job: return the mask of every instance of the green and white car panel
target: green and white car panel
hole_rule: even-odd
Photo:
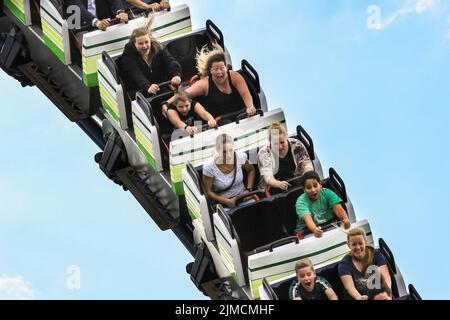
[[[286,276],[291,276],[295,274],[295,264],[299,259],[309,258],[317,269],[330,264],[340,261],[349,251],[347,244],[347,234],[342,230],[333,229],[325,232],[320,239],[312,236],[302,239],[297,245],[295,242],[275,248],[270,252],[269,250],[249,256],[248,261],[248,275],[253,299],[259,299],[259,286],[261,286],[263,278],[266,278],[269,282],[277,280]],[[360,227],[365,230],[369,244],[373,244],[373,239],[369,224],[365,219],[352,225],[352,228]]]
[[[102,105],[105,110],[114,120],[119,125],[122,130],[128,129],[128,126],[125,107],[125,95],[124,90],[121,84],[117,82],[114,76],[102,60],[101,59],[97,61],[98,65],[98,70],[99,86],[100,94]]]
[[[163,171],[160,144],[160,140],[158,135],[158,131],[154,123],[152,123],[147,115],[142,108],[138,101],[141,99],[139,99],[132,102],[132,119],[134,131],[136,142],[139,148],[144,155],[148,162],[151,167],[157,172]]]
[[[32,24],[31,20],[31,16],[30,1],[32,0],[3,0],[4,6],[10,10],[24,25],[28,26]]]
[[[128,41],[131,34],[134,29],[145,26],[146,20],[145,16],[135,19],[131,20],[126,24],[118,24],[111,27],[106,31],[97,30],[83,35],[82,57],[83,79],[84,84],[89,87],[93,87],[98,85],[97,68],[97,60],[101,59],[102,52],[106,51],[111,57],[122,53],[125,46]],[[153,28],[154,35],[160,42],[176,36],[187,33],[192,32],[192,26],[189,8],[187,5],[181,5],[172,8],[170,12],[164,12],[156,13]]]
[[[71,58],[70,41],[68,25],[66,20],[64,20],[59,11],[55,7],[51,1],[47,0],[41,0],[41,21],[45,44],[64,64],[68,65],[72,63]]]
[[[230,233],[224,222],[217,212],[213,216],[214,230],[219,253],[221,259],[225,265],[229,273],[233,278],[238,286],[242,287],[246,285],[245,277],[239,247],[237,241]],[[218,206],[218,210],[222,210],[222,206]]]
[[[179,195],[184,195],[182,170],[186,167],[186,163],[189,162],[195,166],[202,164],[213,156],[215,152],[215,142],[218,135],[225,133],[231,134],[234,139],[234,150],[243,152],[260,147],[266,144],[268,140],[268,129],[271,124],[275,122],[279,122],[285,125],[285,120],[283,111],[279,108],[267,112],[262,116],[254,116],[240,121],[239,125],[232,123],[221,126],[216,130],[209,130],[196,134],[193,138],[188,137],[170,142],[170,170],[173,190]]]

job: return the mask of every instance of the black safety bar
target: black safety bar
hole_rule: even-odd
[[[296,129],[297,134],[297,138],[301,141],[306,148],[308,152],[309,156],[311,160],[315,160],[315,155],[313,141],[311,137],[309,135],[301,125],[298,125]]]
[[[263,287],[268,295],[270,300],[279,300],[278,297],[271,286],[270,285],[266,278],[264,276],[262,283]]]
[[[299,239],[295,236],[291,236],[272,242],[269,246],[269,251],[273,253],[273,249],[277,247],[283,246],[283,245],[291,243],[295,241],[296,245],[297,244],[299,243]]]
[[[209,38],[211,42],[217,42],[225,51],[224,42],[224,38],[223,34],[219,28],[210,20],[208,19],[206,22],[206,34],[208,38]]]
[[[331,185],[339,194],[339,195],[344,202],[348,201],[345,184],[334,168],[330,168],[329,171],[329,180]]]
[[[198,173],[193,165],[189,162],[188,162],[186,166],[187,171],[196,184],[199,191],[201,195],[204,195],[205,193],[203,189],[203,186],[199,176]]]
[[[219,216],[222,220],[227,228],[233,240],[234,238],[235,240],[235,235],[233,225],[231,219],[231,217],[226,213],[221,210],[218,209],[217,211]]]
[[[251,80],[258,94],[261,92],[260,81],[258,73],[248,61],[244,59],[241,63],[241,67],[242,73]]]
[[[239,124],[240,120],[242,120],[248,117],[247,113],[246,112],[242,112],[244,113],[241,113],[236,117],[235,122],[237,124]],[[252,116],[260,115],[262,117],[264,114],[263,110],[259,109],[257,109],[255,114]]]
[[[240,203],[246,198],[250,197],[254,195],[261,196],[259,197],[264,198],[264,192],[261,190],[254,190],[256,191],[249,192],[249,193],[238,196],[235,199],[235,204],[237,207],[239,203]]]
[[[155,124],[155,120],[151,105],[150,104],[146,97],[140,92],[137,92],[136,95],[136,101],[138,104],[142,109],[147,116],[152,126],[156,125]]]
[[[394,275],[397,274],[397,270],[394,256],[392,252],[384,240],[385,239],[380,238],[379,241],[379,249],[386,259]]]
[[[421,297],[415,288],[412,284],[409,284],[408,289],[411,301],[412,300],[417,300],[421,301],[422,299]]]
[[[121,84],[120,79],[119,71],[116,63],[115,62],[109,55],[106,51],[102,51],[102,61],[106,66],[108,69],[112,74],[117,84]]]

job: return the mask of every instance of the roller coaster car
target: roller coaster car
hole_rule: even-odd
[[[121,63],[121,53],[111,57],[108,52],[102,52],[102,59],[97,61],[100,92],[103,107],[120,126],[122,130],[132,129],[131,102],[136,97],[128,97],[123,82],[123,75]],[[208,20],[205,28],[182,36],[176,37],[163,43],[166,45],[170,53],[179,61],[182,66],[183,71],[182,80],[188,80],[196,73],[195,66],[196,51],[205,45],[211,45],[214,41],[224,46],[224,42],[222,33],[212,21]],[[155,112],[159,108],[162,101],[173,93],[167,93],[166,95],[153,97],[148,101],[153,101],[152,105]],[[231,59],[225,47],[227,63],[231,63]],[[161,124],[165,124],[165,119],[158,119]],[[159,118],[160,111],[156,114]]]
[[[403,278],[396,264],[391,251],[384,240],[380,238],[378,248],[386,260],[392,281],[392,290],[393,298],[399,300],[422,300],[420,296],[412,284],[408,285],[408,291],[406,291]],[[267,278],[264,278],[262,284],[259,288],[259,292],[261,300],[289,300],[289,288],[293,281],[297,279],[295,274],[273,281],[269,282]],[[344,287],[338,273],[338,266],[339,262],[335,262],[319,268],[316,268],[317,275],[323,277],[329,282],[336,293],[339,299],[351,299]]]
[[[209,250],[215,258],[215,265],[223,265],[229,274],[240,287],[249,286],[252,298],[259,298],[258,288],[261,284],[263,277],[277,279],[293,272],[295,262],[301,257],[310,257],[315,265],[324,265],[339,259],[348,251],[345,236],[340,230],[324,227],[324,236],[317,239],[310,235],[298,242],[294,231],[297,220],[295,205],[296,200],[304,192],[300,186],[265,199],[260,191],[253,192],[263,198],[256,202],[237,207],[225,212],[219,204],[214,212],[201,183],[201,169],[189,165],[184,172],[184,182],[188,207],[195,229],[205,243],[209,244]],[[353,211],[353,207],[347,195],[344,183],[334,169],[329,170],[330,177],[322,181],[323,185],[333,190],[344,200],[342,204],[348,213],[354,228],[358,226],[366,229],[369,237],[371,236],[370,227],[366,221],[357,222]]]
[[[130,191],[162,230],[171,229],[196,259],[187,270],[195,284],[211,297],[219,297],[216,284],[232,286],[231,295],[246,299],[283,299],[287,293],[283,288],[293,280],[295,261],[308,256],[321,274],[336,286],[339,296],[343,294],[336,277],[336,263],[348,252],[345,233],[335,228],[324,227],[325,232],[320,239],[310,235],[299,241],[294,235],[296,220],[295,201],[303,191],[301,187],[294,187],[282,193],[255,191],[261,198],[257,201],[225,212],[220,204],[212,208],[201,184],[202,165],[215,154],[215,141],[218,134],[227,133],[233,136],[235,149],[246,153],[254,164],[258,150],[268,143],[268,127],[276,121],[287,127],[282,109],[268,110],[266,99],[260,85],[258,73],[246,60],[242,61],[239,73],[243,76],[252,95],[258,114],[248,119],[245,114],[226,115],[233,121],[216,129],[200,132],[192,137],[182,137],[165,144],[162,135],[170,133],[172,126],[161,115],[161,103],[173,93],[168,93],[148,98],[138,93],[133,102],[123,88],[120,73],[120,55],[133,29],[145,25],[145,17],[134,19],[128,23],[111,26],[105,31],[71,30],[60,0],[2,0],[0,8],[0,31],[7,37],[1,37],[0,66],[24,85],[34,84],[72,121],[76,122],[103,151],[96,155],[96,161],[108,177]],[[168,12],[156,14],[153,32],[183,66],[182,78],[185,82],[195,75],[195,53],[203,46],[218,42],[225,49],[227,64],[231,65],[231,59],[225,47],[222,32],[209,20],[204,29],[193,32],[189,9],[186,5],[181,5]],[[341,198],[353,227],[363,227],[370,243],[374,242],[368,221],[357,221],[343,181],[332,168],[328,179],[324,179],[323,185],[335,191]],[[387,260],[393,281],[393,291],[397,298],[421,299],[414,287],[410,285],[408,294],[401,274],[387,245],[380,239],[380,249]],[[312,140],[302,127],[297,127],[296,137],[301,140],[307,149],[315,169],[323,179],[322,167],[315,153]],[[205,280],[212,283],[208,290],[203,284]]]
[[[207,151],[201,155],[195,152],[201,143],[205,146],[211,142],[216,136],[215,132],[210,130],[202,134],[197,134],[193,137],[182,136],[178,137],[173,136],[172,139],[162,139],[162,137],[172,136],[173,126],[167,119],[162,116],[161,109],[161,105],[162,101],[167,100],[174,94],[169,92],[150,99],[148,104],[144,107],[145,101],[142,99],[136,99],[136,105],[133,101],[133,123],[137,141],[144,137],[143,133],[145,129],[142,125],[144,122],[141,117],[142,113],[137,106],[149,113],[147,117],[150,121],[149,125],[150,132],[156,131],[159,138],[160,149],[156,149],[159,153],[156,152],[152,153],[158,157],[156,163],[161,163],[157,170],[164,170],[170,167],[172,180],[176,194],[182,194],[180,177],[182,168],[187,160],[196,163],[206,160]],[[268,110],[264,94],[261,89],[257,72],[245,59],[241,63],[241,70],[237,71],[244,77],[253,99],[255,107],[261,116],[264,110]],[[221,133],[225,128],[229,131],[234,130],[233,127],[239,127],[240,131],[244,127],[250,130],[249,124],[239,124],[240,119],[246,117],[244,109],[237,113],[222,115],[221,119],[233,119],[233,124],[226,126],[221,126]],[[147,149],[141,148],[145,154],[149,154]],[[205,125],[203,129],[209,129]],[[145,140],[141,145],[144,146]]]
[[[22,62],[17,58],[21,73],[26,77],[15,77],[24,84],[36,84],[71,121],[78,122],[96,114],[101,104],[98,88],[97,61],[101,56],[102,51],[106,51],[111,55],[121,53],[133,29],[145,25],[145,17],[130,20],[128,24],[119,24],[111,26],[105,31],[96,30],[91,32],[90,27],[79,29],[72,25],[75,21],[69,16],[60,0],[4,0],[4,13],[8,16],[0,21],[1,29],[9,31],[10,27],[3,27],[4,22],[13,22],[15,28],[20,29],[15,38],[20,40],[16,47],[22,46],[28,50],[27,61]],[[161,12],[156,14],[153,27],[155,37],[161,41],[169,39],[192,31],[189,7],[185,5],[174,7],[170,12]],[[8,73],[9,68],[2,67]],[[16,57],[7,57],[11,60]]]
[[[111,57],[107,52],[103,52],[102,59],[98,61],[98,75],[100,92],[103,108],[108,119],[122,135],[126,132],[138,145],[152,167],[159,173],[163,170],[161,155],[164,151],[167,155],[167,148],[161,150],[159,146],[161,138],[160,130],[162,126],[162,132],[168,131],[169,125],[168,121],[161,116],[161,103],[164,99],[168,99],[173,93],[169,92],[165,94],[146,98],[140,95],[132,102],[125,91],[120,73],[121,67],[121,54]],[[195,57],[198,49],[205,45],[210,45],[214,42],[224,44],[222,33],[212,22],[208,20],[205,28],[187,35],[172,38],[165,43],[172,53],[182,64],[184,81],[194,74]],[[225,47],[225,52],[227,63],[231,63],[231,59]]]

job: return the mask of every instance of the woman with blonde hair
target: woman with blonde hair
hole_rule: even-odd
[[[290,185],[286,180],[295,176],[302,176],[305,172],[313,170],[313,166],[305,146],[297,138],[289,138],[286,130],[284,126],[278,122],[272,124],[269,128],[268,132],[269,138],[269,143],[258,152],[258,164],[261,177],[258,187],[262,189],[267,185],[273,188],[277,188],[285,191]]]
[[[385,285],[390,289],[392,284],[386,260],[379,250],[368,244],[364,228],[355,228],[348,231],[347,238],[347,242],[350,252],[340,262],[338,266],[338,272],[342,282],[348,294],[352,299],[359,300],[368,300],[368,295],[371,289],[377,286]]]
[[[156,94],[160,91],[158,83],[164,82],[170,80],[173,86],[178,86],[181,82],[182,69],[180,63],[169,53],[168,49],[153,37],[150,30],[154,20],[154,16],[152,13],[149,17],[145,26],[133,30],[129,41],[126,45],[121,58],[121,69],[125,87],[130,96],[134,97],[135,93],[139,91],[145,95]]]
[[[255,175],[255,170],[253,166],[247,158],[247,154],[242,152],[235,152],[233,138],[227,134],[219,134],[216,139],[216,153],[203,167],[203,181],[208,197],[215,202],[223,205],[227,208],[232,208],[236,207],[236,197],[243,195],[252,191]],[[247,182],[244,184],[243,168],[247,173]]]
[[[215,42],[211,51],[206,45],[199,51],[196,58],[197,62],[197,68],[201,79],[193,84],[187,91],[191,98],[195,98],[215,117],[245,110],[248,116],[254,115],[256,110],[253,104],[253,99],[244,78],[237,71],[228,70],[226,63],[225,54],[223,48]],[[173,103],[172,97],[163,107],[163,113],[167,112],[168,104]]]

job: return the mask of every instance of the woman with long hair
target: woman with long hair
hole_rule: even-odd
[[[199,51],[196,58],[197,62],[197,69],[201,79],[193,84],[193,85],[185,91],[190,95],[191,98],[195,98],[215,117],[236,112],[246,112],[248,116],[254,115],[256,110],[253,104],[253,99],[244,78],[237,71],[228,70],[226,63],[225,54],[223,48],[215,42],[211,51],[206,45]],[[171,97],[163,108],[163,115],[167,112],[168,105],[174,101]]]
[[[349,296],[356,300],[368,300],[369,292],[377,286],[386,286],[390,289],[392,284],[386,260],[379,250],[368,244],[364,229],[360,228],[354,228],[349,231],[347,235],[347,241],[350,251],[341,261],[338,266],[339,275],[344,286]]]
[[[181,82],[181,77],[182,69],[180,64],[169,52],[166,47],[154,38],[151,32],[151,27],[155,17],[152,13],[149,17],[145,26],[133,30],[129,41],[126,45],[121,58],[121,71],[126,90],[132,98],[138,91],[146,95],[157,94],[160,90],[158,83],[164,82],[170,80],[173,86],[178,86]]]

